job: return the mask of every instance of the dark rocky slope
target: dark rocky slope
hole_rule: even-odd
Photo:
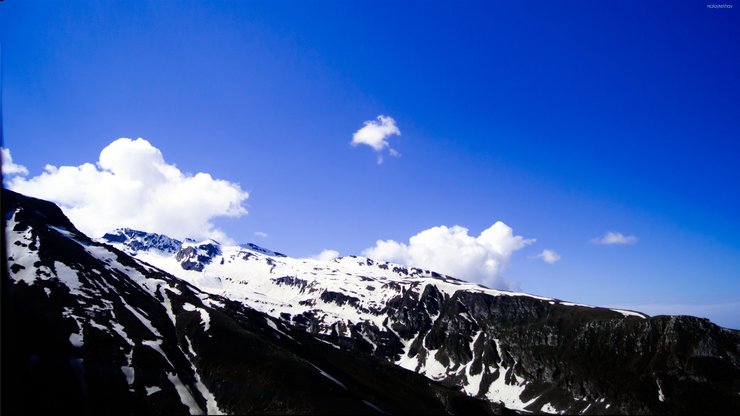
[[[707,320],[689,316],[626,317],[610,309],[568,305],[525,297],[499,296],[461,291],[446,297],[430,285],[425,288],[420,296],[408,290],[388,303],[388,329],[363,324],[341,328],[328,335],[316,335],[338,345],[395,361],[403,351],[402,340],[413,342],[406,355],[419,360],[419,369],[430,354],[448,370],[442,381],[449,386],[467,386],[471,377],[482,374],[480,389],[474,389],[474,396],[485,397],[491,383],[502,376],[511,385],[517,380],[526,385],[520,397],[530,411],[552,410],[569,414],[740,414],[740,332],[719,327]],[[319,326],[311,314],[306,314],[298,325],[310,332]],[[374,350],[364,338],[370,338],[379,345]],[[468,371],[458,370],[467,365]]]

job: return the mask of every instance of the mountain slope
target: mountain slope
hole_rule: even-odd
[[[3,257],[3,410],[10,413],[46,411],[102,414],[113,413],[191,413],[363,414],[374,413],[507,413],[508,409],[466,395],[378,359],[338,349],[240,302],[201,291],[197,287],[111,247],[92,240],[77,230],[54,204],[3,190],[2,201],[7,257]],[[159,244],[161,254],[172,253],[172,239],[159,238],[149,242]]]
[[[706,320],[685,316],[652,318],[638,312],[592,307],[534,295],[494,290],[429,271],[353,256],[324,261],[291,258],[253,245],[224,246],[213,240],[177,242],[178,251],[166,251],[154,244],[141,244],[141,235],[135,239],[122,237],[137,232],[118,230],[102,239],[145,261],[182,278],[205,291],[242,303],[344,349],[379,357],[480,398],[515,409],[556,413],[672,413],[721,412],[739,413],[740,409],[740,332],[718,327]]]

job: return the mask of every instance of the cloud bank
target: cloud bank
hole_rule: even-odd
[[[10,150],[6,148],[0,148],[0,151],[2,159],[2,171],[3,175],[7,176],[14,175],[26,175],[29,173],[26,167],[24,166],[13,163],[13,160],[11,156]]]
[[[167,163],[159,150],[144,139],[120,138],[103,149],[96,164],[86,163],[79,166],[45,166],[45,172],[32,178],[14,177],[9,184],[9,188],[24,194],[53,201],[58,204],[77,227],[90,236],[97,237],[117,227],[127,227],[165,234],[177,238],[211,238],[229,243],[229,238],[211,222],[216,217],[238,217],[247,213],[242,204],[249,196],[237,183],[213,178],[210,174],[201,172],[194,175],[182,172],[173,164]]]
[[[592,239],[592,243],[593,242],[597,244],[608,245],[628,245],[635,244],[638,240],[636,236],[632,235],[626,236],[619,232],[615,232],[609,231],[603,236]]]
[[[378,164],[383,163],[383,150],[387,148],[390,155],[396,157],[401,156],[395,149],[391,148],[388,138],[393,135],[400,135],[401,133],[393,118],[385,115],[378,115],[377,121],[371,120],[364,122],[364,126],[354,133],[351,144],[354,146],[361,144],[369,146],[378,154]]]
[[[553,250],[547,249],[545,249],[535,257],[540,258],[545,262],[549,264],[553,264],[560,260],[561,257]]]
[[[457,225],[451,227],[441,226],[430,228],[412,236],[407,244],[389,240],[378,240],[375,246],[364,250],[362,254],[373,259],[394,262],[410,266],[428,269],[498,289],[513,289],[513,285],[501,276],[502,270],[506,268],[513,253],[536,240],[514,235],[512,228],[499,221],[476,236],[469,235],[468,229]]]

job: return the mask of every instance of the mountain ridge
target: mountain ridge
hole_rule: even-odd
[[[384,362],[422,374],[430,381],[487,402],[490,411],[505,412],[507,407],[526,412],[603,414],[618,413],[686,413],[699,412],[736,413],[740,407],[740,361],[739,357],[740,333],[695,317],[650,317],[636,312],[586,306],[535,295],[489,289],[430,271],[348,255],[328,262],[264,254],[273,251],[247,245],[208,247],[212,242],[180,244],[180,250],[137,250],[133,258],[115,247],[126,245],[112,233],[107,245],[86,239],[100,250],[112,251],[141,270],[166,275],[185,285],[234,309],[225,315],[258,314],[294,339],[349,353],[353,357]],[[50,234],[69,239],[76,235],[66,217],[47,219],[37,215],[32,218]],[[213,315],[202,300],[182,311],[205,327],[200,310]],[[11,272],[21,287],[23,268],[12,272],[13,264],[23,265],[9,252]],[[7,221],[12,210],[3,191],[3,210]],[[78,341],[70,332],[68,344]],[[31,248],[22,250],[24,254],[35,253]],[[38,273],[41,268],[25,262]]]
[[[3,269],[3,290],[11,301],[3,318],[13,323],[12,327],[3,326],[3,411],[18,413],[41,412],[179,414],[254,413],[297,414],[456,413],[509,414],[503,407],[472,398],[407,371],[370,357],[354,357],[238,302],[204,292],[178,278],[131,257],[121,250],[95,242],[77,230],[54,204],[3,190],[2,203],[7,251]]]
[[[264,312],[337,345],[380,357],[433,379],[461,389],[468,394],[524,411],[581,413],[585,411],[608,412],[616,407],[618,412],[635,413],[671,410],[666,397],[685,397],[683,390],[669,391],[664,385],[676,385],[675,374],[663,377],[660,373],[668,356],[657,348],[642,349],[636,346],[669,335],[674,337],[694,331],[722,333],[722,329],[707,321],[692,317],[650,317],[639,312],[590,306],[529,294],[488,289],[427,270],[382,262],[358,256],[345,256],[326,262],[308,259],[272,259],[222,245],[220,252],[195,269],[158,257],[138,256],[207,290],[252,305]],[[607,370],[630,386],[635,396],[623,399],[623,403],[610,403],[611,386],[603,380],[595,385],[582,386],[579,379],[591,377],[590,362],[573,353],[574,348],[587,356],[603,342],[626,349],[635,355],[652,354],[651,359],[639,361],[626,377],[621,364],[611,364]],[[543,360],[523,345],[558,358]],[[599,351],[601,356],[614,362],[612,350]],[[737,341],[726,343],[736,358]],[[685,362],[691,361],[692,351],[683,351]],[[619,334],[629,341],[624,341],[608,332]],[[372,296],[382,292],[387,296]]]

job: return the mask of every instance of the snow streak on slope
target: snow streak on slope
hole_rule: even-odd
[[[136,357],[148,348],[160,357],[167,370],[167,377],[192,414],[212,413],[221,414],[213,396],[201,381],[191,357],[181,353],[172,355],[179,348],[163,335],[163,331],[171,331],[176,322],[173,314],[168,322],[155,321],[150,314],[152,309],[142,309],[140,302],[144,299],[166,298],[165,289],[176,290],[175,282],[160,272],[145,275],[141,273],[151,267],[140,262],[129,265],[122,264],[118,255],[105,246],[90,244],[81,237],[61,226],[48,226],[49,232],[64,240],[67,245],[77,246],[90,256],[84,259],[79,255],[67,255],[61,260],[49,260],[40,255],[44,249],[38,230],[20,223],[16,218],[20,210],[16,210],[6,222],[6,239],[9,250],[8,261],[11,270],[10,277],[16,282],[31,287],[41,284],[51,301],[62,299],[69,304],[68,295],[74,298],[71,305],[63,307],[62,317],[73,320],[77,329],[69,335],[69,343],[76,349],[87,348],[86,338],[100,339],[99,331],[116,340],[124,358],[118,367],[132,394],[140,382],[138,369],[140,365]],[[189,383],[184,383],[180,367],[176,362],[181,362],[183,358],[189,361],[185,378],[196,377],[195,387]],[[168,386],[151,384],[146,387],[147,394],[152,394]],[[201,400],[208,405],[202,410],[192,391],[197,391]],[[82,375],[86,364],[85,360],[76,359]],[[205,310],[189,305],[194,310],[199,310],[202,316],[209,316]],[[152,373],[152,369],[147,367],[145,373]]]

